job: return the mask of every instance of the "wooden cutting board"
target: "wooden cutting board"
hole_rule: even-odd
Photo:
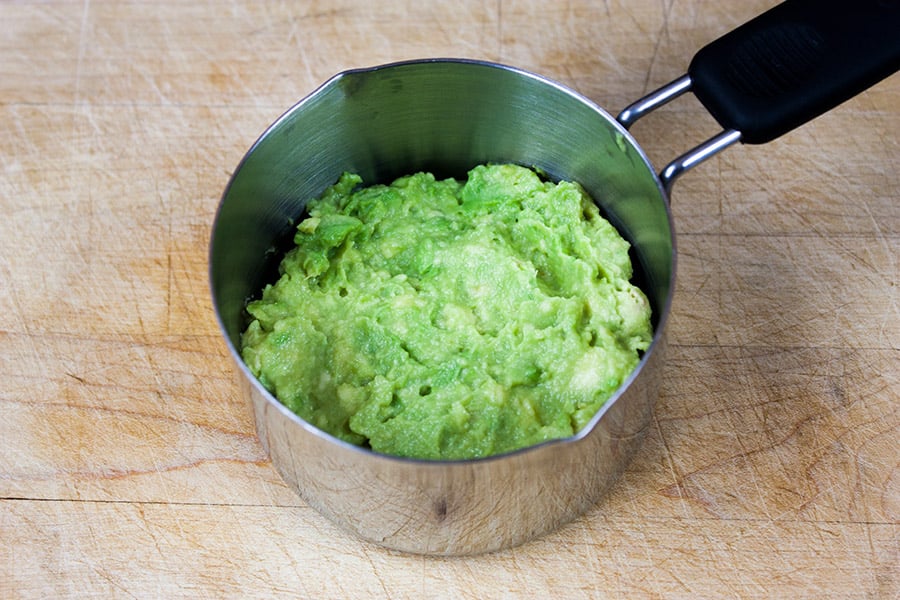
[[[695,49],[770,6],[774,1],[620,1],[368,2],[21,2],[0,4],[0,551],[0,597],[260,597],[361,598],[612,597],[633,598],[900,598],[900,415],[900,313],[897,290],[900,258],[900,79],[896,75],[816,121],[766,146],[733,148],[677,183],[673,210],[678,232],[679,271],[664,386],[649,439],[614,490],[584,517],[548,536],[514,549],[481,557],[448,559],[401,555],[360,541],[335,528],[282,484],[258,442],[212,312],[206,278],[206,248],[218,197],[247,147],[281,112],[339,70],[411,58],[453,56],[506,62],[554,78],[614,110],[682,73]],[[717,130],[695,100],[686,97],[634,127],[658,165]]]

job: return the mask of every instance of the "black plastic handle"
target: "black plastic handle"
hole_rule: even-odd
[[[741,142],[756,144],[768,142],[828,111],[894,73],[900,68],[900,0],[787,0],[706,46],[695,55],[688,69],[693,93],[723,128],[741,132]]]

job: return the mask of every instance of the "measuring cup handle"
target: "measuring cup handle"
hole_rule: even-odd
[[[702,48],[694,57],[688,69],[692,92],[724,129],[738,131],[743,143],[758,144],[770,141],[830,110],[894,73],[900,68],[900,3],[896,0],[787,0]]]

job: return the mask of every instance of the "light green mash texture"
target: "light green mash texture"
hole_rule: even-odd
[[[632,272],[627,243],[601,215],[579,184],[546,182],[528,168],[512,165],[485,165],[474,168],[465,182],[418,173],[385,185],[362,187],[360,177],[347,173],[319,199],[308,202],[309,216],[298,225],[294,247],[280,265],[280,279],[247,307],[252,319],[242,338],[243,359],[262,384],[302,419],[344,440],[387,454],[430,459],[457,459],[487,456],[571,435],[581,429],[634,369],[652,337],[649,304],[643,293],[629,282]]]

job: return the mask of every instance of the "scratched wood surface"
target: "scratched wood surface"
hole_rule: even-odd
[[[631,598],[900,598],[900,312],[897,289],[900,272],[900,77],[894,76],[831,113],[767,146],[734,148],[679,180],[674,199],[680,267],[663,391],[649,439],[614,490],[584,517],[548,536],[509,551],[464,560],[403,556],[346,536],[284,487],[257,441],[211,311],[206,274],[206,252],[212,217],[229,174],[253,140],[284,110],[338,70],[430,55],[480,58],[513,64],[555,78],[614,110],[682,73],[694,49],[775,3],[768,0],[491,1],[123,2],[0,2],[0,597],[268,597],[363,598],[608,597]],[[687,97],[636,125],[634,132],[657,165],[716,130],[695,100]]]

